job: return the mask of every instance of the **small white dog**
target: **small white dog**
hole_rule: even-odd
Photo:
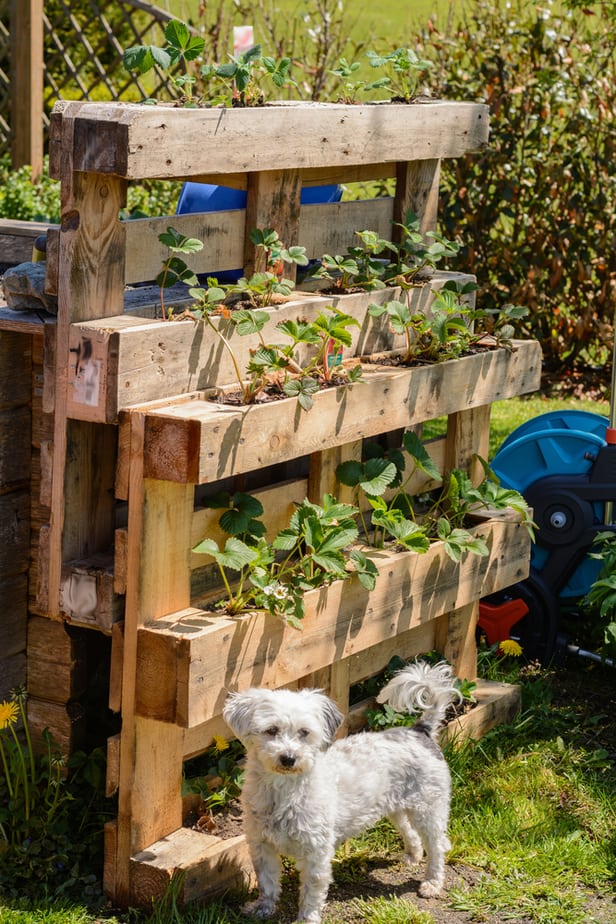
[[[427,870],[418,892],[424,897],[437,896],[444,885],[445,855],[450,846],[447,834],[451,787],[449,770],[436,740],[448,705],[459,696],[450,667],[444,661],[434,667],[418,661],[398,672],[377,697],[380,702],[388,702],[396,711],[422,712],[421,718],[412,728],[400,727],[375,733],[365,732],[333,742],[344,717],[335,704],[319,690],[290,691],[255,688],[228,696],[222,717],[247,749],[247,763],[242,795],[245,831],[259,886],[259,897],[243,909],[261,918],[273,916],[281,887],[280,854],[295,858],[300,876],[300,901],[298,922],[319,923],[332,876],[332,862],[337,845],[387,817],[401,833],[409,862],[418,862],[426,849]]]

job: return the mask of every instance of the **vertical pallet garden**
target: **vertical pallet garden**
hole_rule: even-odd
[[[392,224],[414,210],[425,233],[436,226],[440,161],[482,149],[488,136],[487,106],[441,102],[410,105],[281,104],[254,109],[183,109],[71,102],[57,105],[52,122],[51,169],[62,182],[62,224],[48,239],[47,287],[58,292],[56,335],[26,332],[45,346],[42,404],[52,415],[40,455],[47,521],[41,525],[35,556],[36,592],[30,611],[65,632],[67,626],[86,626],[111,636],[110,705],[121,717],[121,733],[109,743],[108,791],[118,793],[118,817],[105,831],[105,889],[120,904],[146,904],[163,893],[175,869],[185,869],[184,898],[198,898],[251,878],[243,837],[223,840],[184,828],[181,788],[183,762],[206,749],[215,733],[224,732],[220,711],[227,691],[253,685],[320,685],[347,711],[350,686],[380,671],[395,653],[408,658],[437,647],[464,677],[476,676],[475,623],[479,598],[526,576],[529,558],[529,534],[513,515],[483,517],[476,527],[487,543],[490,555],[452,562],[436,544],[426,555],[379,551],[376,587],[368,592],[355,578],[308,592],[302,629],[294,629],[262,611],[235,618],[211,615],[202,605],[212,594],[212,573],[191,550],[205,536],[217,537],[216,513],[204,506],[202,493],[222,487],[249,491],[262,501],[268,534],[274,534],[304,497],[319,504],[326,493],[348,500],[334,473],[340,461],[361,458],[363,438],[389,438],[436,418],[447,417],[447,435],[429,447],[441,470],[473,469],[475,454],[487,456],[490,403],[539,387],[540,345],[529,342],[419,369],[366,366],[363,382],[317,395],[311,412],[301,412],[293,400],[234,409],[207,400],[212,390],[232,383],[234,370],[216,338],[192,320],[157,321],[151,287],[125,288],[154,279],[166,254],[157,237],[169,225],[206,242],[191,264],[195,271],[213,273],[256,264],[250,229],[274,227],[286,245],[303,245],[309,258],[345,251],[365,227],[391,238]],[[246,210],[125,222],[117,220],[129,180],[196,179],[247,188]],[[396,178],[393,198],[302,206],[301,186],[391,178]],[[360,320],[347,354],[361,356],[398,345],[386,326],[366,319],[366,297],[346,295],[343,309]],[[478,734],[516,707],[515,690],[482,688],[472,732]],[[271,326],[282,318],[312,317],[337,300],[318,294],[298,293],[272,311]],[[433,292],[453,274],[439,273],[414,295],[417,310],[428,310]],[[243,360],[258,340],[247,337],[237,347]],[[415,492],[432,486],[418,477]]]

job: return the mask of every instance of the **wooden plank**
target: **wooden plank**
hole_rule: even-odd
[[[332,447],[455,412],[462,403],[468,408],[481,407],[492,400],[535,390],[539,384],[541,368],[539,343],[520,341],[516,351],[496,350],[438,364],[410,369],[364,366],[364,380],[350,387],[326,390],[315,395],[315,409],[305,413],[292,398],[272,403],[234,408],[213,402],[202,396],[180,400],[174,405],[148,411],[145,427],[145,470],[148,477],[195,483],[205,483]]]
[[[511,521],[495,519],[477,529],[485,535],[490,549],[489,557],[467,556],[458,567],[435,545],[427,554],[378,552],[376,558],[379,571],[375,590],[369,593],[356,581],[336,582],[328,588],[306,594],[306,613],[301,630],[290,629],[264,613],[233,619],[210,617],[195,609],[176,613],[140,630],[137,656],[139,683],[137,706],[138,713],[188,726],[197,725],[220,712],[226,691],[251,685],[282,686],[323,667],[378,644],[384,637],[395,636],[522,579],[528,571],[530,541],[527,529]]]
[[[99,540],[104,534],[104,545],[109,545],[109,512],[112,499],[101,488],[99,477],[88,468],[87,484],[75,475],[74,464],[82,465],[84,457],[79,454],[68,456],[71,443],[89,444],[90,451],[101,452],[100,459],[104,463],[107,435],[100,429],[87,435],[82,428],[67,425],[67,372],[71,359],[69,335],[71,322],[96,317],[103,317],[121,312],[123,303],[124,257],[124,231],[118,219],[118,211],[125,203],[126,183],[120,179],[75,172],[72,158],[74,143],[74,119],[82,108],[80,103],[73,107],[62,107],[62,117],[52,159],[61,173],[62,220],[59,247],[58,312],[55,365],[53,464],[47,572],[44,578],[49,616],[58,618],[60,611],[60,591],[62,562],[101,549],[100,543],[93,549],[89,542]],[[91,533],[86,522],[91,513],[90,506],[94,512],[95,536]],[[86,498],[87,486],[97,491]],[[94,447],[97,437],[101,442]]]
[[[373,164],[460,156],[484,148],[488,138],[488,107],[484,104],[438,101],[411,105],[371,104],[364,105],[285,103],[245,109],[186,109],[163,106],[145,107],[132,104],[86,103],[75,116],[74,170],[118,175],[130,179],[183,177],[273,170],[356,165],[366,161],[366,150]],[[63,119],[71,116],[71,103],[63,108]]]
[[[185,393],[214,385],[224,385],[236,382],[236,372],[229,353],[218,336],[207,326],[189,319],[174,322],[122,316],[72,325],[70,332],[71,363],[68,372],[67,412],[72,418],[100,422],[114,422],[123,408]],[[275,324],[300,317],[312,320],[332,306],[358,320],[358,326],[350,327],[351,343],[344,351],[345,357],[385,351],[404,346],[403,336],[392,333],[385,316],[376,320],[367,315],[368,304],[380,303],[401,297],[398,287],[369,293],[357,293],[335,296],[296,292],[288,301],[271,310],[262,334],[265,339],[276,342],[280,337]],[[416,312],[428,312],[435,293],[449,280],[468,282],[474,278],[467,275],[438,272],[428,285],[414,288],[411,293],[411,309]],[[258,335],[240,336],[225,319],[217,318],[212,320],[230,342],[240,369],[245,369],[252,353],[261,343]],[[311,354],[310,348],[299,347],[296,354],[300,360]]]
[[[131,901],[130,856],[180,826],[182,821],[181,784],[183,737],[181,729],[145,719],[136,714],[135,705],[138,684],[136,646],[138,628],[147,619],[155,619],[167,612],[179,601],[184,607],[190,600],[189,547],[194,497],[193,489],[152,482],[143,478],[143,419],[139,413],[131,417],[129,434],[128,535],[126,589],[126,609],[122,655],[122,722],[118,800],[118,825],[114,835],[115,862],[114,875],[114,894],[117,900],[127,904]]]
[[[62,704],[30,697],[27,702],[27,713],[34,751],[38,754],[47,754],[47,749],[41,734],[47,729],[52,735],[57,749],[63,756],[67,756],[84,746],[86,737],[86,715],[82,707],[77,703]]]
[[[39,235],[45,234],[50,226],[49,223],[34,221],[22,221],[11,219],[0,219],[0,263],[16,265],[25,262],[31,262],[34,242]]]
[[[211,275],[244,268],[244,251],[245,229],[275,226],[275,221],[265,212],[249,217],[243,209],[210,213],[199,213],[130,220],[125,226],[127,247],[125,277],[126,285],[155,279],[169,251],[157,238],[170,225],[183,234],[203,241],[203,250],[185,257],[185,261],[195,273]],[[386,239],[393,239],[392,232],[393,201],[390,197],[376,200],[361,200],[301,206],[298,227],[293,226],[291,238],[289,225],[278,231],[279,235],[286,234],[286,244],[298,243],[305,247],[309,259],[318,259],[325,253],[345,253],[349,247],[357,243],[356,230],[370,228]]]
[[[109,799],[117,793],[120,774],[120,734],[114,735],[107,739],[107,771],[105,777],[105,796]]]
[[[444,731],[441,739],[443,743],[450,741],[457,745],[469,739],[479,739],[495,726],[512,721],[520,707],[521,690],[518,686],[479,679],[474,695],[478,703],[473,709],[449,723]]]

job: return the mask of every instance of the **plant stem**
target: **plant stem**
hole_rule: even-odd
[[[30,789],[28,775],[26,767],[23,749],[13,725],[10,726],[10,727],[16,746],[19,757],[23,781],[24,793],[24,809],[26,822],[28,822],[30,818]]]
[[[11,782],[11,778],[8,765],[3,743],[2,741],[2,737],[0,734],[0,753],[4,770],[9,798],[12,799],[14,794],[14,790]]]

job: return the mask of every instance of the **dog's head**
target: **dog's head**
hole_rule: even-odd
[[[318,754],[330,745],[343,720],[343,715],[332,701],[320,691],[307,689],[296,691],[253,688],[244,692],[229,694],[223,710],[223,718],[247,749],[249,755],[256,757],[265,768],[273,772],[284,774],[302,773],[311,769]]]

